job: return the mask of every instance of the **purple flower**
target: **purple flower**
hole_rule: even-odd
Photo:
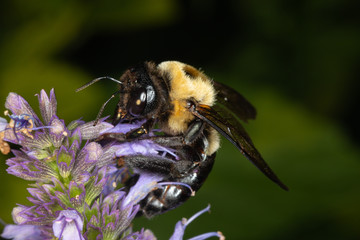
[[[72,180],[67,184],[56,178],[52,178],[52,183],[48,184],[44,184],[38,183],[36,187],[32,188],[28,188],[28,190],[31,195],[28,199],[32,204],[31,206],[20,205],[13,210],[13,217],[15,221],[20,224],[36,224],[47,225],[53,221],[58,217],[58,211],[72,209],[76,209],[81,213],[86,205],[91,205],[100,194],[107,181],[107,173],[110,168],[106,166],[90,174],[84,174],[82,179],[78,182]]]
[[[156,187],[160,178],[149,174],[141,174],[136,184],[133,186],[128,194],[120,190],[109,193],[105,198],[96,200],[92,207],[87,206],[85,212],[87,224],[87,229],[86,236],[93,236],[100,233],[104,238],[117,239],[122,235],[128,235],[127,231],[130,224],[139,210],[139,206],[138,203],[151,191]],[[139,233],[138,232],[129,235],[126,239],[133,239],[129,236],[131,235],[132,237],[145,234],[149,236],[149,231]],[[135,239],[154,239],[152,238],[132,238]]]
[[[170,238],[170,240],[182,240],[186,227],[194,220],[199,216],[205,212],[210,211],[210,206],[209,204],[206,208],[200,211],[195,214],[190,218],[188,220],[184,218],[180,221],[178,221],[175,227],[174,233],[173,234]],[[208,233],[207,233],[191,238],[191,240],[201,240],[206,239],[212,237],[217,237],[221,240],[224,240],[225,238],[222,234],[221,232],[210,232]]]
[[[142,122],[127,124],[118,124],[114,126],[102,119],[94,127],[94,121],[87,122],[76,120],[67,125],[57,115],[57,103],[54,90],[50,90],[50,98],[43,89],[38,96],[42,122],[24,98],[14,93],[10,93],[6,100],[5,107],[12,112],[6,115],[10,118],[9,124],[4,118],[0,118],[0,149],[2,153],[7,153],[11,150],[7,142],[20,145],[20,150],[12,150],[14,156],[6,161],[8,167],[7,172],[23,179],[33,182],[27,190],[30,194],[28,206],[19,204],[12,210],[12,216],[16,225],[6,225],[1,237],[17,239],[101,239],[152,240],[156,238],[150,230],[133,231],[131,224],[140,209],[139,203],[152,191],[165,185],[176,184],[185,186],[192,190],[187,184],[172,182],[162,182],[164,177],[155,173],[144,172],[140,169],[119,168],[116,164],[116,158],[133,155],[159,156],[170,161],[177,161],[178,157],[175,150],[164,147],[149,140],[139,140],[120,142],[110,139],[103,142],[96,141],[104,133],[118,133],[123,134],[140,126]],[[208,209],[204,209],[186,222],[179,222],[171,239],[182,239],[186,226],[195,218]],[[126,180],[134,174],[139,175],[137,182],[128,190],[121,188]],[[203,239],[213,236],[222,237],[220,233],[206,233],[193,239]],[[148,136],[154,136],[153,130]]]
[[[16,225],[8,224],[4,229],[3,233],[1,235],[2,239],[3,238],[18,240],[38,239],[44,239],[44,234],[43,234],[40,226],[30,225]]]
[[[19,95],[11,92],[8,96],[5,103],[5,107],[10,110],[15,115],[25,115],[33,117],[35,126],[42,126],[42,125],[39,119],[35,113],[26,100]],[[46,95],[45,91],[43,90],[42,89],[41,94]]]
[[[58,148],[66,141],[66,137],[70,135],[77,128],[79,128],[83,139],[87,140],[97,138],[100,132],[113,127],[110,123],[106,123],[103,118],[96,126],[93,126],[92,122],[87,123],[77,120],[70,123],[68,127],[65,126],[64,121],[58,118],[56,114],[57,110],[57,102],[53,88],[50,92],[50,99],[43,89],[38,96],[40,109],[44,122],[41,122],[40,120],[26,100],[16,93],[10,93],[6,100],[5,107],[10,110],[12,114],[8,114],[14,123],[5,130],[4,140],[17,144],[21,144],[25,151],[37,151],[44,150],[49,152],[48,157],[53,151],[52,147]]]
[[[126,193],[122,191],[114,191],[104,198],[98,200],[93,203],[91,207],[87,206],[85,209],[86,223],[87,225],[85,235],[88,239],[91,236],[101,235],[107,239],[118,239],[129,227],[129,226],[139,209],[139,206],[130,204],[124,208],[121,208],[121,203],[124,199]]]
[[[94,142],[86,143],[82,148],[83,134],[87,139],[98,137],[93,133],[102,131],[113,126],[107,123],[101,122],[95,127],[78,120],[71,122],[67,128],[64,122],[56,116],[56,108],[57,104],[53,89],[50,93],[50,99],[43,89],[39,96],[39,104],[44,123],[39,119],[25,99],[14,93],[10,93],[6,101],[6,106],[13,114],[9,116],[11,120],[8,125],[5,120],[1,119],[1,131],[6,141],[21,145],[21,150],[12,150],[15,156],[7,160],[9,173],[24,179],[37,182],[34,187],[27,189],[31,195],[28,199],[33,205],[29,206],[20,205],[13,210],[13,217],[16,224],[29,225],[40,225],[49,227],[54,220],[59,217],[59,212],[71,209],[84,209],[85,203],[90,204],[99,196],[107,180],[108,170],[107,165],[100,169],[98,160],[109,162],[113,157],[106,148],[107,155],[103,156],[104,152],[100,144]],[[118,150],[114,147],[113,151]]]
[[[83,240],[82,232],[83,226],[83,221],[81,217],[77,211],[75,210],[64,210],[62,211],[61,211],[58,217],[53,222],[53,226],[52,224],[54,235],[54,236],[60,239],[67,240]]]
[[[136,204],[140,202],[143,199],[154,189],[158,187],[158,182],[162,180],[162,177],[157,175],[146,173],[141,173],[138,180],[136,183],[130,190],[126,197],[122,203],[122,207],[124,208],[130,204]]]
[[[2,238],[18,240],[22,240],[43,239],[51,239],[53,238],[52,229],[48,226],[30,225],[22,224],[24,225],[19,225],[7,224],[4,229],[3,233],[1,235]]]
[[[48,181],[53,177],[57,176],[56,170],[46,163],[46,162],[33,157],[32,155],[27,154],[23,151],[13,150],[14,157],[7,160],[6,163],[9,167],[7,170],[8,173],[16,176],[26,180],[39,181],[44,182]]]
[[[81,121],[74,121],[66,127],[64,121],[55,116],[57,103],[53,89],[50,93],[50,99],[43,89],[39,95],[40,109],[45,123],[41,122],[27,102],[20,96],[14,93],[10,93],[6,102],[6,106],[14,113],[11,118],[14,119],[14,114],[17,114],[17,122],[4,130],[4,140],[22,145],[22,151],[14,151],[15,157],[7,160],[9,167],[8,172],[23,179],[47,183],[52,182],[52,178],[59,178],[68,179],[68,184],[71,179],[79,181],[84,179],[84,174],[88,174],[94,168],[100,164],[96,161],[101,157],[101,161],[109,161],[113,159],[109,154],[105,157],[101,155],[103,151],[101,146],[94,142],[86,144],[81,149],[81,141],[97,137],[96,133],[112,127],[112,125],[101,121],[96,127]],[[21,124],[19,119],[24,120]]]

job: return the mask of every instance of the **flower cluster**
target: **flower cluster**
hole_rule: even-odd
[[[133,142],[118,142],[114,141],[101,146],[96,140],[103,132],[112,132],[125,133],[135,126],[131,124],[121,124],[114,126],[102,119],[94,127],[94,121],[87,122],[76,120],[66,125],[64,121],[57,116],[57,103],[53,89],[48,96],[43,89],[38,96],[42,120],[37,116],[26,100],[17,94],[11,92],[7,97],[5,106],[8,110],[5,114],[9,117],[10,121],[0,117],[0,151],[4,154],[8,154],[11,150],[14,156],[7,160],[8,173],[32,182],[28,189],[31,206],[19,205],[13,209],[12,214],[15,224],[6,225],[1,237],[12,239],[102,239],[156,239],[151,230],[132,231],[131,223],[140,209],[139,202],[150,192],[159,186],[162,177],[154,174],[142,173],[134,186],[127,192],[115,184],[130,173],[125,169],[119,169],[115,164],[114,158],[119,155],[167,153],[176,157],[174,151],[145,140]],[[177,223],[171,240],[182,239],[186,226],[196,217],[210,208],[208,207],[187,221],[183,220]],[[204,239],[214,236],[224,239],[220,232],[213,232],[197,236],[192,239]],[[16,149],[10,149],[9,143],[21,146]]]

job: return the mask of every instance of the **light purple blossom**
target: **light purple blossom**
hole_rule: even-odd
[[[138,203],[148,195],[152,190],[158,186],[158,182],[162,180],[162,177],[158,175],[155,175],[147,173],[141,173],[138,180],[136,183],[130,190],[126,197],[122,203],[122,207],[124,208],[130,204],[136,204]]]
[[[107,239],[118,239],[129,227],[129,226],[139,209],[139,205],[129,205],[124,208],[120,208],[121,203],[124,199],[126,193],[122,191],[114,191],[105,197],[97,200],[90,206],[85,206],[86,225],[86,229],[85,236],[92,239],[91,236],[96,236],[100,234]]]
[[[121,145],[122,147],[116,152],[116,156],[135,155],[139,154],[142,155],[159,155],[163,157],[165,157],[167,153],[175,158],[177,158],[177,156],[174,152],[174,151],[168,148],[162,146],[158,144],[154,143],[150,140],[143,140],[129,142],[126,142]]]
[[[26,100],[19,95],[11,92],[8,96],[5,103],[5,108],[11,110],[12,114],[20,116],[21,115],[26,115],[31,116],[34,120],[35,127],[43,126],[41,122],[31,107]],[[47,96],[44,90],[42,90],[41,93],[44,97],[48,97]],[[50,91],[53,92],[53,91],[54,90]],[[54,115],[56,114],[55,112]]]
[[[18,240],[38,239],[43,239],[43,235],[40,226],[30,225],[15,225],[9,224],[8,226],[7,224],[1,236],[3,238]]]
[[[83,240],[82,232],[83,226],[83,221],[81,217],[77,211],[75,210],[64,210],[62,211],[61,211],[58,217],[53,222],[53,228],[54,236],[60,239],[67,240]]]
[[[170,238],[170,240],[182,240],[185,232],[186,227],[194,220],[202,214],[210,211],[210,206],[209,204],[206,208],[198,212],[188,219],[188,220],[184,218],[180,221],[177,222],[175,228],[173,235]],[[195,237],[191,238],[191,240],[203,240],[212,237],[217,237],[221,240],[224,240],[225,238],[222,234],[221,232],[210,232],[208,233],[202,234]]]

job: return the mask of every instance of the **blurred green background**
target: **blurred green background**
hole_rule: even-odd
[[[58,116],[68,122],[83,116],[85,120],[93,120],[100,106],[117,87],[111,82],[103,82],[80,93],[73,92],[76,88],[96,77],[109,75],[118,78],[127,67],[145,60],[179,60],[203,69],[207,75],[238,90],[254,104],[259,112],[256,120],[245,126],[264,158],[291,190],[286,193],[267,179],[242,156],[230,143],[223,141],[213,170],[203,188],[183,206],[167,214],[150,220],[138,219],[133,226],[136,230],[143,226],[152,229],[158,239],[168,239],[177,220],[190,216],[210,203],[213,211],[202,216],[187,228],[186,238],[209,231],[221,230],[228,239],[360,239],[360,138],[358,105],[360,101],[358,92],[360,52],[360,32],[359,1],[325,0],[288,1],[284,0],[231,1],[221,0],[168,0],[40,1],[2,0],[0,5],[0,99],[3,103],[8,93],[13,91],[24,96],[37,111],[37,98],[33,95],[43,89],[55,88],[58,101]],[[10,224],[12,208],[18,203],[27,204],[27,182],[6,174],[5,156],[0,158],[0,217]],[[106,113],[113,113],[110,106]]]

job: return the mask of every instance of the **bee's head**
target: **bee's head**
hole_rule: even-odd
[[[120,78],[120,81],[110,77],[103,77],[97,78],[84,85],[76,90],[78,92],[99,81],[105,79],[111,80],[118,83],[118,90],[111,95],[109,99],[105,102],[100,109],[94,124],[95,126],[97,124],[102,114],[104,109],[110,100],[116,96],[119,96],[119,101],[117,105],[115,113],[113,117],[113,124],[120,122],[148,118],[155,115],[165,109],[161,109],[168,97],[167,86],[163,79],[162,73],[153,62],[145,62],[127,70],[125,72]],[[161,93],[162,97],[159,97],[159,90]]]
[[[120,80],[122,84],[119,85],[119,100],[115,114],[114,119],[114,123],[120,122],[124,120],[140,119],[148,117],[148,115],[153,113],[153,111],[157,109],[158,103],[157,98],[157,94],[154,85],[152,70],[155,65],[146,62],[135,67],[129,69],[121,76]]]

